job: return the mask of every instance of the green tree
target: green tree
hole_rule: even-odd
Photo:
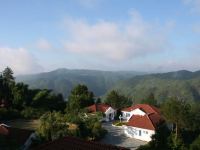
[[[167,101],[163,104],[162,109],[163,114],[167,121],[172,123],[175,124],[175,139],[179,138],[178,137],[179,130],[185,127],[187,127],[188,115],[189,113],[190,115],[190,105],[183,101],[180,101],[175,99],[171,99]]]
[[[200,134],[190,146],[190,150],[200,150]]]
[[[87,86],[83,85],[79,85],[81,84],[78,85],[72,90],[70,95],[69,96],[67,107],[68,110],[73,111],[79,111],[79,110],[84,108],[90,105],[94,104],[94,94],[88,90]]]
[[[165,123],[161,123],[161,124],[157,126],[155,134],[152,137],[152,141],[148,144],[153,148],[155,149],[153,150],[160,150],[160,149],[164,150],[168,150],[170,149],[168,143],[168,139],[170,135],[170,132],[168,128]]]
[[[57,94],[57,95],[51,92],[53,91],[49,90],[43,89],[45,90],[40,90],[34,97],[32,102],[32,106],[36,107],[37,108],[42,108],[48,110],[62,110],[60,111],[64,110],[65,104],[64,100],[61,94]]]
[[[12,102],[13,106],[19,109],[23,109],[21,108],[24,107],[26,104],[28,97],[29,99],[28,90],[28,85],[26,85],[22,83],[17,83],[12,89],[13,98]]]
[[[157,103],[157,99],[156,101],[155,97],[153,93],[150,93],[150,94],[147,98],[142,100],[141,103],[145,104],[154,105],[152,106],[157,106],[158,104]]]
[[[8,103],[11,104],[12,102],[13,97],[12,92],[12,88],[13,88],[15,83],[13,75],[13,72],[11,68],[8,67],[4,69],[3,72],[0,77],[0,84],[1,88],[0,86],[1,90],[0,88],[1,92],[1,95],[0,93],[1,99],[2,99]]]
[[[62,114],[59,112],[50,112],[46,113],[40,117],[40,124],[37,130],[37,133],[39,136],[47,141],[51,141],[59,138],[68,135],[68,125],[66,119],[63,114]]]
[[[106,103],[110,105],[115,108],[120,109],[131,105],[132,103],[132,101],[123,95],[119,94],[117,91],[113,90],[107,94],[105,102]]]
[[[101,99],[102,98],[98,97],[95,102],[97,104],[101,103]]]
[[[4,79],[8,82],[14,82],[15,79],[13,75],[14,74],[11,68],[10,67],[6,67],[3,72],[3,74],[2,74]]]

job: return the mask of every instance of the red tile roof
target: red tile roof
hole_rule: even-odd
[[[107,112],[106,111],[110,106],[109,105],[100,103],[101,104],[94,104],[86,108],[90,111],[88,112],[98,112],[99,111],[105,113],[103,112]]]
[[[146,113],[148,114],[153,113],[160,113],[159,109],[154,106],[146,104],[136,104],[136,105],[126,108],[122,109],[122,111],[127,111],[128,112],[132,111],[136,109],[140,109]]]
[[[8,126],[4,124],[0,124],[0,135],[8,135],[9,131],[7,128]]]
[[[53,141],[50,142],[42,145],[34,149],[37,150],[129,150],[126,148],[120,147],[106,144],[95,142],[89,141],[85,141],[85,140],[73,137],[67,137],[63,138]]]
[[[137,115],[133,115],[127,124],[129,126],[131,126],[145,129],[154,130],[155,130],[157,125],[164,120],[162,118],[160,115],[161,114],[155,113],[150,113],[152,114],[147,114],[143,116]]]

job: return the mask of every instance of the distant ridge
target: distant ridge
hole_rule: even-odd
[[[183,70],[178,71],[163,73],[159,73],[146,75],[136,76],[129,79],[127,79],[118,83],[117,85],[112,88],[113,89],[117,90],[133,99],[135,102],[139,102],[143,99],[147,97],[150,93],[154,93],[156,99],[160,102],[164,101],[172,97],[178,97],[179,99],[183,99],[187,101],[200,101],[200,71],[190,72],[192,71]]]
[[[105,94],[106,93],[108,89],[112,88],[118,81],[121,81],[132,77],[137,75],[141,75],[145,73],[133,71],[102,71],[96,70],[76,69],[71,69],[61,68],[48,72],[41,73],[30,75],[25,75],[17,76],[17,82],[23,82],[27,84],[32,88],[46,88],[54,90],[56,92],[62,93],[65,97],[67,97],[74,86],[78,84],[86,84],[90,90],[94,91],[95,96],[100,96]]]
[[[135,102],[139,102],[143,99],[147,97],[150,93],[154,93],[155,97],[160,102],[164,101],[172,97],[178,97],[184,99],[188,101],[200,101],[200,71],[193,72],[185,70],[163,73],[146,74],[141,72],[131,71],[102,71],[96,70],[74,69],[69,69],[61,68],[48,72],[30,75],[26,75],[18,76],[17,79],[18,82],[24,82],[32,88],[46,88],[51,89],[55,92],[63,94],[66,99],[70,92],[75,85],[80,84],[85,84],[88,86],[89,90],[93,91],[96,96],[100,96],[104,95],[109,91],[113,89],[117,90],[123,94],[134,100]]]

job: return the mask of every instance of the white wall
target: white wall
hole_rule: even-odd
[[[132,116],[133,115],[139,115],[144,116],[145,114],[146,113],[141,110],[137,108],[138,109],[135,109],[129,112],[123,111],[122,110],[122,115],[124,120],[129,121],[129,120]],[[126,115],[129,114],[129,116]]]
[[[105,119],[106,121],[110,121],[109,119],[110,113],[111,115],[111,120],[114,120],[114,118],[116,114],[116,110],[115,110],[111,107],[110,107],[106,110],[105,115],[106,115]]]
[[[148,141],[147,142],[151,141],[151,136],[156,133],[155,132],[154,130],[143,129],[141,128],[127,126],[123,126],[125,134],[129,137],[137,139],[144,141]],[[139,134],[140,133],[142,134]]]

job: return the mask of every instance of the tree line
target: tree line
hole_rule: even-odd
[[[32,118],[33,117],[37,118],[43,113],[46,111],[60,110],[64,110],[65,106],[65,102],[62,95],[60,94],[53,93],[53,91],[52,90],[44,89],[30,89],[27,84],[22,83],[18,83],[15,81],[15,77],[12,75],[14,74],[11,68],[7,67],[1,72],[0,77],[0,118],[1,120],[14,119],[18,117]]]

